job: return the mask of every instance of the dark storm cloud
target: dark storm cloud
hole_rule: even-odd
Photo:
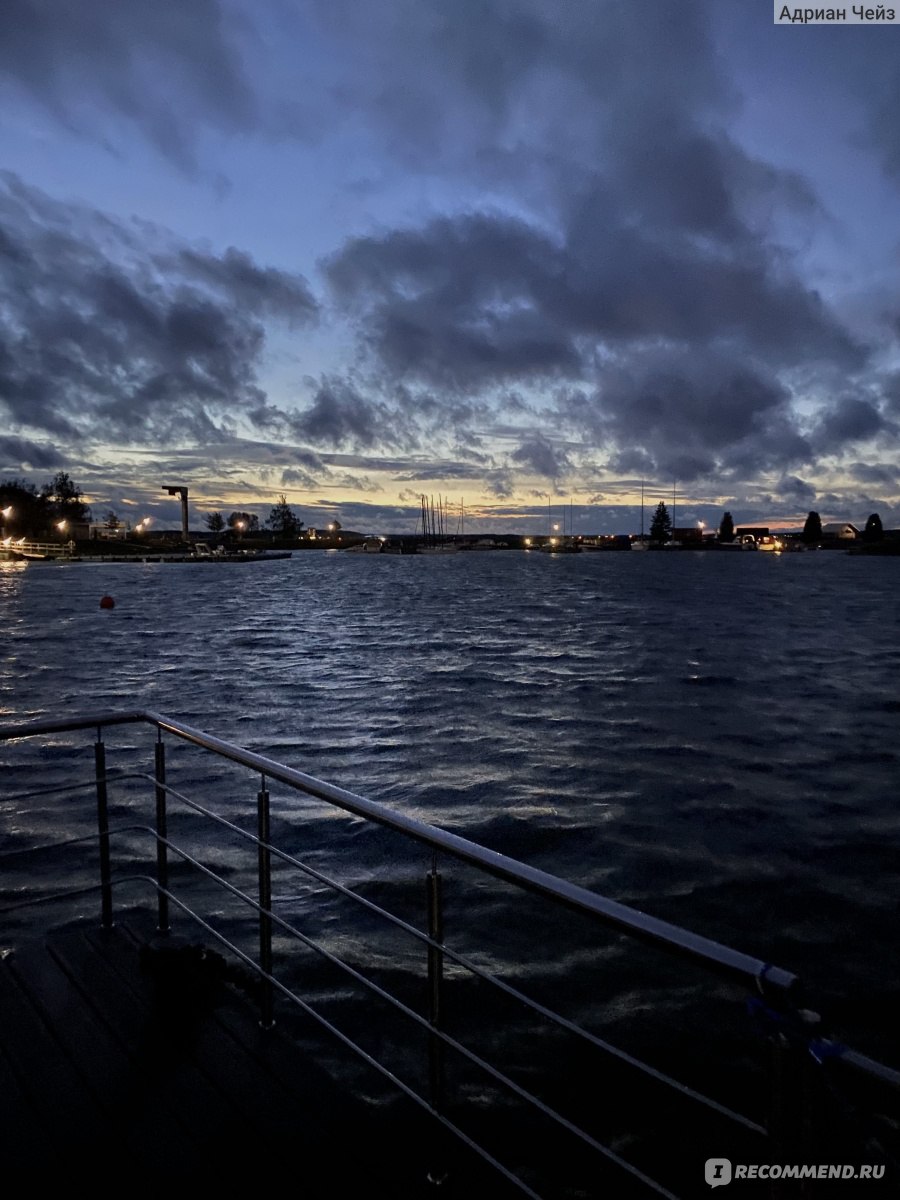
[[[891,417],[900,417],[900,372],[890,372],[881,382],[881,390],[885,404],[885,410]],[[898,322],[898,333],[900,333],[900,322]]]
[[[804,177],[751,156],[728,134],[727,123],[738,105],[709,36],[711,7],[704,3],[574,3],[562,7],[538,0],[479,5],[397,0],[389,22],[350,2],[314,6],[335,37],[360,53],[351,91],[359,110],[388,131],[390,150],[405,161],[456,172],[508,196],[509,211],[472,211],[432,218],[427,224],[350,239],[322,265],[334,296],[357,323],[361,340],[382,370],[418,385],[473,395],[515,385],[580,384],[589,401],[562,405],[571,428],[613,459],[696,477],[718,470],[796,469],[812,452],[791,411],[791,395],[778,376],[791,370],[845,377],[863,369],[867,354],[801,274],[800,266],[773,237],[773,215],[800,217],[807,227],[823,220],[822,206]]]
[[[536,376],[561,371],[578,373],[580,361],[569,332],[555,324],[549,311],[542,311],[536,296],[561,267],[559,252],[550,238],[522,222],[498,216],[478,215],[456,219],[440,218],[421,231],[396,231],[379,238],[354,239],[324,265],[337,298],[360,314],[362,335],[387,370],[427,384],[460,386]]]
[[[62,437],[85,435],[138,443],[152,437],[218,439],[224,422],[265,404],[255,376],[265,343],[264,318],[282,317],[288,323],[313,317],[315,306],[304,279],[257,266],[245,255],[231,249],[220,259],[176,244],[166,231],[134,227],[90,210],[62,205],[6,173],[0,179],[0,303],[4,317],[0,333],[0,404],[13,425]]]
[[[431,460],[428,464],[393,476],[393,482],[402,483],[417,482],[438,479],[480,480],[484,474],[483,468],[469,463],[450,462],[443,460]]]
[[[824,453],[831,447],[842,447],[847,444],[872,438],[887,429],[887,423],[877,405],[868,399],[845,397],[824,411],[817,423],[813,435],[816,444]]]
[[[777,497],[795,501],[801,505],[815,503],[817,492],[814,486],[795,476],[784,476],[777,483],[775,490]]]
[[[392,427],[392,415],[385,403],[365,397],[351,384],[335,377],[322,382],[309,408],[292,420],[292,425],[298,436],[316,445],[335,447],[345,446],[366,448],[384,442],[395,442],[397,430]]]
[[[347,105],[381,126],[391,151],[406,165],[434,169],[436,162],[479,172],[481,179],[508,182],[513,174],[521,184],[537,159],[549,181],[562,170],[568,181],[581,159],[590,162],[598,125],[620,117],[623,106],[646,108],[657,94],[675,94],[685,106],[718,107],[729,98],[716,69],[704,23],[705,5],[688,0],[673,5],[665,0],[644,0],[639,11],[626,0],[572,0],[563,6],[544,0],[459,0],[451,6],[439,0],[394,0],[389,4],[360,5],[350,0],[309,0],[306,7],[342,48],[350,66],[344,92]]]
[[[722,356],[702,358],[686,353],[646,353],[621,366],[603,370],[597,394],[569,393],[558,397],[559,418],[571,427],[585,429],[595,444],[608,442],[621,447],[641,447],[640,452],[615,455],[617,469],[640,470],[686,480],[700,478],[720,469],[762,469],[809,459],[811,449],[801,436],[789,409],[790,395],[777,380],[757,369]]]
[[[222,256],[185,248],[181,251],[174,266],[180,266],[184,274],[204,284],[260,316],[273,316],[282,320],[305,323],[317,314],[317,304],[304,278],[270,267],[260,267],[245,253],[230,246]]]
[[[280,478],[281,486],[286,487],[292,487],[315,488],[320,485],[320,480],[309,472],[305,470],[297,468],[290,468],[283,471]]]
[[[846,469],[849,475],[862,483],[897,487],[900,474],[895,466],[857,462],[848,465]]]
[[[550,479],[557,479],[569,469],[571,464],[565,451],[554,445],[545,437],[539,434],[534,434],[524,439],[511,455],[512,460],[532,472]]]
[[[85,135],[105,137],[106,115],[110,113],[137,130],[162,153],[186,169],[195,166],[193,130],[199,122],[226,133],[246,133],[259,123],[258,105],[243,71],[237,47],[237,28],[246,39],[250,31],[245,19],[239,27],[219,0],[153,0],[153,4],[138,0],[81,0],[76,4],[30,0],[5,0],[0,45],[0,71],[52,115],[65,128]]]
[[[760,246],[722,248],[716,254],[673,231],[665,241],[617,223],[614,212],[599,214],[587,201],[572,222],[565,245],[523,221],[492,213],[437,219],[423,229],[352,240],[324,265],[336,296],[359,314],[363,336],[387,369],[427,383],[489,386],[501,381],[564,374],[570,377],[586,373],[597,348],[660,339],[695,346],[729,345],[789,364],[816,358],[852,366],[861,363],[861,353],[816,295],[767,260]]]
[[[515,489],[513,474],[508,469],[499,469],[488,474],[485,481],[485,486],[488,493],[500,499],[509,499],[514,495]]]
[[[39,443],[11,436],[0,436],[0,469],[17,470],[27,463],[34,469],[58,467],[65,462],[65,456],[50,443]]]

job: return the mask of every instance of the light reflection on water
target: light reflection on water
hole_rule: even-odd
[[[431,558],[304,553],[284,562],[238,566],[0,564],[0,712],[15,719],[137,706],[158,710],[798,972],[837,1000],[850,1028],[883,1036],[896,994],[899,813],[895,802],[900,688],[896,560],[858,560],[835,554],[777,556],[595,554],[561,558],[513,552]],[[302,801],[282,795],[278,815],[284,836],[331,866],[357,858],[359,877],[373,886],[400,878],[390,853],[330,814],[303,815]],[[91,817],[91,800],[78,793],[62,815],[49,801],[5,831],[11,841],[60,833]],[[66,777],[65,738],[57,746],[0,750],[52,782]],[[142,744],[137,729],[110,734],[110,742],[130,749]],[[194,784],[210,788],[208,771],[193,762]],[[104,591],[117,598],[111,613],[97,607]]]

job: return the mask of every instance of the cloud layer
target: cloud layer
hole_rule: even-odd
[[[817,474],[832,481],[846,465],[848,486],[897,488],[888,463],[900,428],[896,359],[900,298],[888,284],[878,319],[852,321],[835,279],[809,252],[816,231],[833,228],[828,200],[802,172],[756,148],[730,58],[745,13],[709,0],[574,0],[560,7],[545,0],[396,0],[245,4],[86,0],[76,9],[13,0],[0,56],[1,94],[53,127],[65,143],[95,141],[130,165],[155,154],[160,178],[202,190],[209,178],[227,175],[236,196],[263,162],[273,210],[294,234],[284,259],[307,258],[305,277],[258,253],[253,242],[264,219],[250,207],[232,244],[200,245],[166,228],[89,203],[62,202],[12,171],[0,176],[0,453],[39,469],[78,447],[232,447],[267,486],[355,491],[469,479],[487,496],[521,499],[543,488],[607,495],[616,475],[678,480],[800,505],[813,502]],[[853,108],[859,147],[888,174],[897,173],[896,74],[888,50],[847,30],[846,54],[836,58],[834,37],[811,30],[796,60],[810,82],[831,79]],[[359,203],[345,229],[322,241],[283,215],[300,188]],[[777,82],[784,31],[752,24],[760,80]],[[306,367],[312,329],[330,351]]]

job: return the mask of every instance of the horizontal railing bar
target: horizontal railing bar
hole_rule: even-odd
[[[0,740],[87,728],[144,721],[175,736],[359,816],[390,828],[480,869],[493,876],[588,915],[604,923],[678,955],[699,960],[715,972],[750,982],[765,991],[785,992],[796,987],[799,979],[792,973],[583,888],[439,828],[432,826],[236,745],[151,710],[99,714],[62,722],[37,721],[17,726],[0,726]]]
[[[263,846],[276,856],[379,916],[420,942],[437,950],[487,983],[499,989],[528,1008],[608,1054],[690,1099],[762,1136],[768,1136],[768,1130],[749,1118],[704,1095],[614,1046],[546,1007],[446,945],[435,941],[425,933],[274,845],[261,842],[258,837],[213,812],[169,785],[162,783],[161,788],[193,809],[257,846]],[[153,783],[154,778],[148,774],[142,776]]]
[[[153,715],[141,710],[113,711],[92,714],[86,717],[71,718],[60,720],[38,720],[15,725],[0,725],[0,741],[17,739],[63,732],[69,732],[98,727],[136,723],[157,723]]]
[[[101,884],[97,883],[74,889],[69,889],[62,891],[57,891],[44,896],[34,897],[13,904],[0,906],[0,913],[4,914],[35,905],[49,903],[55,900],[67,899],[88,894],[100,890]]]
[[[709,967],[753,981],[763,991],[768,984],[784,992],[798,986],[798,978],[793,974],[601,896],[493,852],[436,827],[426,825],[288,767],[147,709],[122,712],[105,712],[63,720],[43,720],[11,725],[0,725],[0,741],[115,725],[148,723],[238,763],[359,815],[389,826],[499,877],[596,917],[664,948],[703,960]],[[900,1088],[900,1072],[847,1049],[841,1057],[850,1065]],[[290,861],[290,856],[272,846],[273,852]],[[247,832],[232,827],[243,835]]]
[[[0,727],[0,741],[94,728],[102,741],[102,727],[143,722],[294,789],[438,850],[499,879],[594,918],[667,951],[698,960],[718,973],[753,980],[761,991],[772,989],[785,993],[799,985],[796,975],[493,851],[443,829],[425,823],[156,712],[137,710],[86,716],[62,721],[39,721]],[[370,980],[148,826],[125,827],[143,831],[331,963],[488,1074],[495,1081],[659,1194],[671,1196],[664,1188],[456,1040],[431,1026],[430,1022]],[[760,1126],[602,1041],[441,944],[438,948],[468,970],[537,1012],[646,1074],[761,1134],[767,1132]],[[431,1106],[221,935],[174,895],[147,876],[116,876],[112,882],[144,881],[166,896],[245,962],[430,1112]],[[191,807],[260,846],[433,946],[433,940],[372,902],[171,789],[165,788]],[[849,1066],[894,1087],[900,1087],[900,1072],[842,1046],[838,1058]],[[12,801],[86,789],[109,779],[152,778],[141,772],[112,772],[99,779],[17,795]],[[1,909],[5,912],[97,892],[97,884],[26,900]],[[432,1114],[528,1195],[536,1194],[438,1113]],[[42,846],[2,852],[0,858],[45,849],[55,849],[95,840],[95,833]]]
[[[0,851],[0,861],[26,854],[51,851],[86,842],[97,842],[100,837],[109,837],[111,833],[107,832],[101,835],[96,832],[78,837],[66,839],[54,842],[28,846],[10,850]]]
[[[266,979],[280,992],[331,1033],[347,1047],[433,1117],[439,1123],[456,1136],[484,1161],[525,1194],[535,1200],[541,1200],[540,1196],[462,1130],[434,1109],[413,1089],[299,997],[278,979],[262,971],[255,961],[213,927],[170,891],[160,888],[156,880],[149,876],[137,874],[124,876],[113,876],[111,881],[114,885],[136,883],[148,884],[154,891],[166,891],[167,897],[222,945],[228,949],[256,974]],[[98,884],[45,898],[50,899],[99,891],[102,885]],[[142,827],[151,834],[156,832],[148,827]],[[24,904],[42,902],[32,899]]]
[[[157,839],[180,857],[259,913],[268,916],[274,923],[356,981],[365,989],[374,994],[432,1036],[449,1046],[500,1084],[581,1141],[636,1178],[658,1190],[659,1186],[638,1169],[562,1115],[451,1036],[434,1026],[426,1019],[370,979],[311,939],[277,914],[263,908],[257,900],[238,888],[170,841],[157,835]],[[271,977],[258,967],[258,974],[266,978]]]
[[[57,787],[40,789],[33,791],[4,796],[4,803],[10,803],[68,792],[73,792],[88,789],[95,788],[98,782],[120,781],[131,778],[144,778],[143,773],[135,772],[114,771],[101,776],[99,781],[95,775],[81,783],[71,783]]]
[[[895,1088],[900,1089],[900,1072],[849,1048],[845,1048],[836,1057],[836,1062],[846,1064],[856,1070],[873,1077]]]
[[[167,892],[168,898],[219,942],[233,953],[258,975],[268,981],[278,991],[331,1033],[344,1045],[395,1086],[445,1128],[456,1136],[478,1156],[532,1200],[543,1200],[538,1194],[462,1130],[442,1114],[437,1111],[412,1088],[298,996],[277,978],[261,969],[254,959],[242,951],[171,892]],[[653,1189],[670,1200],[679,1200],[649,1179],[648,1182]],[[149,877],[131,877],[144,880],[159,891],[156,881]]]

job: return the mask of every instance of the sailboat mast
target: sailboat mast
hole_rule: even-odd
[[[644,539],[644,492],[645,482],[642,478],[641,489],[641,543]]]
[[[675,542],[675,519],[676,497],[677,480],[673,480],[673,493],[672,516],[672,541]]]

